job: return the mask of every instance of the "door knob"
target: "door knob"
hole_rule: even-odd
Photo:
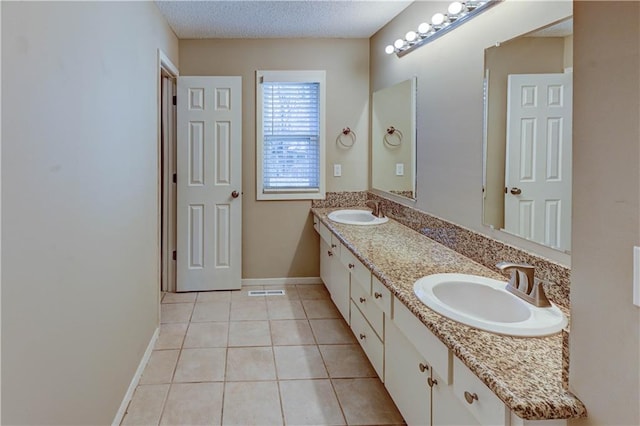
[[[514,187],[509,191],[514,195],[518,195],[522,193],[520,192],[522,192],[520,188]]]
[[[231,194],[232,197],[234,198],[238,198],[240,194],[239,193],[237,190],[234,190]]]

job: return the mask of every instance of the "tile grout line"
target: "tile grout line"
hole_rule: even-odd
[[[228,306],[229,306],[227,318],[227,337],[225,351],[224,372],[223,374],[221,407],[219,417],[220,425],[224,424],[223,423],[224,415],[224,404],[226,396],[227,386],[227,368],[229,353],[230,339],[231,319],[230,321],[231,314],[231,310],[232,296],[233,295],[229,294],[229,299]]]
[[[279,405],[282,422],[282,425],[286,425],[286,422],[282,395],[280,387],[280,382],[275,353],[275,346],[273,340],[273,336],[271,326],[271,320],[269,319],[268,320],[269,336],[271,344],[271,349],[274,366],[275,382],[278,394]],[[270,317],[268,303],[267,305],[267,318],[271,318]]]

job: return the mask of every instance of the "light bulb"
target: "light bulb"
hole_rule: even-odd
[[[431,25],[425,22],[426,23],[421,23],[418,27],[418,32],[423,35],[428,33],[431,29]]]
[[[405,44],[404,40],[400,39],[397,39],[394,43],[394,47],[398,49],[401,49]]]
[[[452,3],[451,3],[448,8],[448,13],[452,15],[457,15],[464,11],[465,5],[461,2],[457,1]]]
[[[408,31],[410,32],[407,32],[405,37],[406,41],[411,42],[415,41],[417,37],[417,36],[416,32],[412,31]]]
[[[385,48],[385,52],[386,54],[390,54],[394,53],[395,50],[393,45],[387,45]]]
[[[445,15],[441,13],[437,13],[433,15],[431,21],[434,26],[438,26],[443,24],[445,21]]]

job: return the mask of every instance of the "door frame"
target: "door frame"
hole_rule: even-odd
[[[162,239],[162,231],[164,227],[168,225],[169,218],[167,214],[163,215],[163,199],[169,198],[168,184],[170,182],[169,173],[163,173],[163,152],[168,151],[169,147],[165,143],[162,133],[163,116],[162,99],[162,82],[163,76],[167,76],[176,80],[179,75],[179,71],[163,50],[159,49],[157,51],[157,118],[157,168],[158,172],[157,179],[157,239],[158,243],[157,262],[157,273],[158,305],[161,301],[163,271],[167,270],[165,263],[167,262],[169,254]],[[173,291],[175,291],[175,280],[174,285]],[[175,217],[171,219],[175,221]],[[173,202],[175,205],[175,198]]]

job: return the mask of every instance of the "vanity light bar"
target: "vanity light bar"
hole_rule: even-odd
[[[469,1],[456,1],[450,4],[446,13],[437,13],[432,16],[431,23],[424,22],[419,25],[416,31],[411,31],[407,32],[404,39],[398,39],[391,45],[387,45],[384,51],[388,54],[396,53],[397,57],[402,57],[417,48],[443,35],[498,3],[503,0],[471,0]]]

